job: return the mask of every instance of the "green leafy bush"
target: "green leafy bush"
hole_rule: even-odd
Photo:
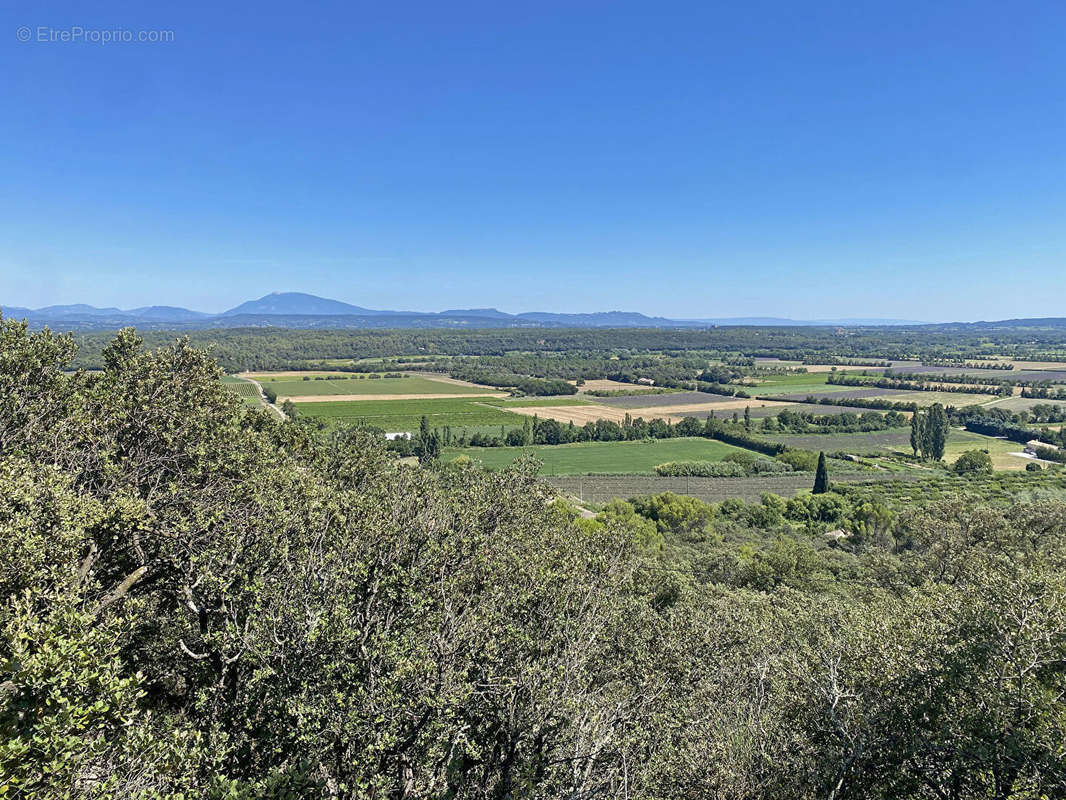
[[[953,465],[953,469],[956,474],[963,475],[993,471],[993,464],[990,456],[986,450],[970,450],[961,454]]]

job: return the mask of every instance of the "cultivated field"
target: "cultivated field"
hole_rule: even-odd
[[[449,449],[444,456],[447,461],[459,455],[467,455],[489,469],[498,469],[508,466],[517,458],[530,453],[543,462],[541,475],[651,473],[656,465],[672,461],[719,461],[727,455],[741,449],[721,442],[699,438],[679,438],[642,441],[610,442],[587,442],[546,446]]]
[[[653,476],[565,476],[547,477],[548,482],[562,492],[591,503],[605,503],[616,498],[626,499],[642,495],[654,494],[668,491],[695,497],[706,502],[719,502],[732,498],[740,498],[750,502],[758,501],[764,492],[790,497],[811,489],[815,477],[810,473],[787,473],[756,477],[734,478],[677,478]],[[832,474],[832,481],[840,483],[880,483],[892,481],[908,482],[920,479],[920,476],[894,473],[853,472]]]
[[[853,454],[896,453],[911,454],[909,427],[890,430],[860,433],[816,434],[757,434],[758,438],[787,444],[791,447],[830,453],[840,451]],[[1011,454],[1023,451],[1023,445],[1002,438],[990,437],[954,428],[949,433],[945,453],[945,461],[952,464],[964,451],[978,449],[988,451],[997,470],[1020,470],[1025,468],[1026,460]]]
[[[808,397],[827,397],[835,400],[883,398],[895,401],[898,396],[915,394],[917,393],[904,390],[874,388],[860,388],[841,386],[828,386],[816,391],[787,393],[772,395],[783,400],[802,402]]]
[[[527,416],[534,416],[553,419],[566,424],[571,422],[579,426],[602,419],[613,421],[619,423],[623,422],[628,411],[624,409],[593,404],[569,405],[554,405],[528,405],[507,407],[510,412]],[[639,414],[634,412],[633,417],[642,416],[648,419],[653,417],[642,412]]]
[[[507,394],[489,388],[450,379],[441,379],[437,377],[413,376],[394,378],[347,377],[342,379],[317,379],[311,376],[306,380],[288,375],[261,375],[254,378],[275,392],[280,400],[291,399],[295,402],[313,402],[321,398],[331,399],[358,400],[364,398],[389,399],[413,398],[428,399],[443,399],[478,395],[504,398]]]
[[[596,402],[605,405],[637,411],[646,408],[678,405],[713,404],[735,402],[738,398],[702,392],[688,391],[662,395],[613,397],[603,398],[597,398]]]
[[[782,443],[794,448],[829,452],[842,451],[854,454],[897,451],[910,453],[910,437],[909,428],[900,428],[883,431],[852,433],[820,434],[765,434],[760,432],[756,434],[758,439]]]
[[[1023,361],[1004,359],[1010,361],[1014,366],[1016,370],[1066,370],[1066,361]]]
[[[311,403],[337,401],[360,402],[364,401],[405,400],[425,400],[458,399],[470,397],[499,398],[506,397],[505,393],[496,393],[481,395],[474,395],[462,393],[404,393],[390,394],[383,393],[379,394],[371,394],[292,396],[279,395],[279,401],[290,400],[295,403]]]
[[[896,402],[916,403],[920,406],[924,407],[939,403],[945,406],[963,407],[963,406],[989,403],[998,399],[997,395],[944,392],[920,392],[906,392],[900,395],[889,396],[885,395],[879,395]]]
[[[801,399],[809,395],[820,396],[834,396],[842,392],[848,391],[849,387],[840,385],[830,385],[823,382],[813,382],[809,380],[802,382],[755,384],[745,389],[749,394],[784,399]],[[817,376],[804,376],[810,378]]]
[[[729,402],[708,404],[694,404],[656,407],[647,408],[632,412],[634,417],[641,416],[646,419],[660,417],[678,420],[687,416],[705,420],[712,413],[719,418],[731,417],[734,412],[742,416],[746,408],[750,409],[750,413],[753,417],[774,415],[793,404],[784,402],[748,399],[737,399],[729,398]]]
[[[761,401],[755,400],[750,410],[750,417],[759,418],[778,415],[784,408],[799,413],[808,413],[816,415],[834,415],[844,413],[862,414],[877,410],[844,405],[813,404],[792,402],[785,404],[769,401]],[[743,413],[741,409],[741,417]]]
[[[501,398],[479,397],[478,401],[490,405],[506,409],[522,407],[527,408],[540,407],[577,406],[586,406],[595,404],[579,396],[564,396],[528,397],[517,398]]]
[[[229,376],[224,376],[222,381],[226,388],[241,397],[244,402],[250,405],[258,405],[262,402],[258,387],[252,382]]]
[[[586,393],[590,391],[622,391],[637,395],[650,393],[656,393],[656,387],[651,387],[630,383],[621,382],[607,379],[594,379],[590,380],[586,380],[584,384],[578,387],[579,393]]]
[[[848,399],[882,399],[894,402],[915,403],[921,406],[928,406],[937,403],[959,407],[969,405],[989,402],[997,399],[996,395],[947,392],[902,390],[871,387],[862,388],[839,386],[830,386],[818,391],[809,391],[768,395],[777,399],[801,402],[810,397],[825,398],[845,404]]]
[[[996,408],[1008,410],[1014,412],[1030,409],[1037,405],[1057,405],[1062,407],[1066,407],[1066,399],[1043,399],[1016,397],[998,399],[988,403],[988,408]]]
[[[300,415],[320,419],[330,424],[365,425],[382,428],[388,432],[417,431],[422,416],[426,416],[431,427],[521,426],[524,421],[523,416],[472,400],[474,399],[449,399],[363,400],[307,403],[300,406]]]

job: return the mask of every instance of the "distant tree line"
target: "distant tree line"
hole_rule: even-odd
[[[1066,387],[1034,386],[1027,386],[1022,389],[1021,396],[1026,398],[1047,399],[1059,399],[1066,400]]]
[[[991,360],[975,361],[949,360],[931,360],[927,359],[922,361],[922,366],[975,369],[1009,371],[1014,369],[1013,363],[1006,361]]]
[[[580,442],[636,441],[647,439],[665,439],[683,437],[700,437],[713,439],[775,457],[790,449],[785,445],[758,439],[749,435],[742,426],[710,417],[704,423],[693,417],[686,417],[676,423],[658,418],[647,420],[627,413],[622,423],[602,419],[579,426],[572,422],[564,423],[554,419],[533,417],[520,428],[503,431],[499,436],[481,433],[475,433],[469,436],[461,434],[446,439],[447,445],[491,447],[566,444]]]
[[[966,430],[988,436],[1002,437],[1023,444],[1035,440],[1058,446],[1066,446],[1066,430],[1053,431],[1049,429],[1037,429],[1026,427],[989,416],[972,416],[964,422]]]
[[[888,377],[858,376],[839,372],[827,374],[827,384],[836,385],[915,391],[929,391],[951,393],[994,394],[1010,396],[1011,390],[1009,386],[967,385],[956,385],[940,383],[933,383],[923,380]]]
[[[551,329],[413,330],[303,330],[279,328],[149,331],[142,334],[147,346],[162,346],[186,335],[194,346],[211,348],[212,354],[227,371],[310,368],[328,359],[334,369],[338,360],[354,361],[366,358],[461,356],[512,357],[517,353],[560,354],[560,364],[583,356],[609,359],[629,354],[669,360],[700,352],[704,367],[710,358],[731,362],[736,366],[752,366],[755,356],[812,363],[839,361],[881,366],[889,359],[958,362],[977,362],[987,354],[988,342],[985,332],[943,328],[853,328],[843,337],[832,327],[730,327],[701,329]],[[1066,329],[997,330],[996,352],[1014,359],[1065,361],[1061,351],[1066,342]],[[115,332],[101,331],[76,335],[79,348],[73,366],[98,369],[103,365],[101,352]]]
[[[883,414],[876,411],[871,411],[860,414],[849,412],[834,414],[818,415],[808,412],[791,410],[785,407],[777,415],[763,418],[762,429],[768,431],[794,433],[847,433],[880,431],[896,427],[906,426],[909,422],[907,414],[897,411],[889,411]]]

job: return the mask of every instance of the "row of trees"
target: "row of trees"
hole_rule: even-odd
[[[918,379],[919,376],[912,376],[908,379],[896,377],[863,377],[841,372],[827,374],[827,384],[911,391],[928,391],[969,394],[994,394],[1009,397],[1012,393],[1011,386],[1002,384],[992,385],[962,384],[934,382],[927,379]]]

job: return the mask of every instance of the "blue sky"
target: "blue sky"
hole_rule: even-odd
[[[1066,315],[1066,4],[1059,2],[630,3],[626,2],[63,3],[18,1],[0,9],[0,304],[34,306],[71,302],[128,307],[161,302],[215,312],[274,290],[306,291],[370,307],[425,310],[493,305],[508,311],[635,310],[678,317],[772,315],[799,318],[874,316],[934,320]],[[171,43],[46,41],[78,25],[84,30],[173,31]]]

